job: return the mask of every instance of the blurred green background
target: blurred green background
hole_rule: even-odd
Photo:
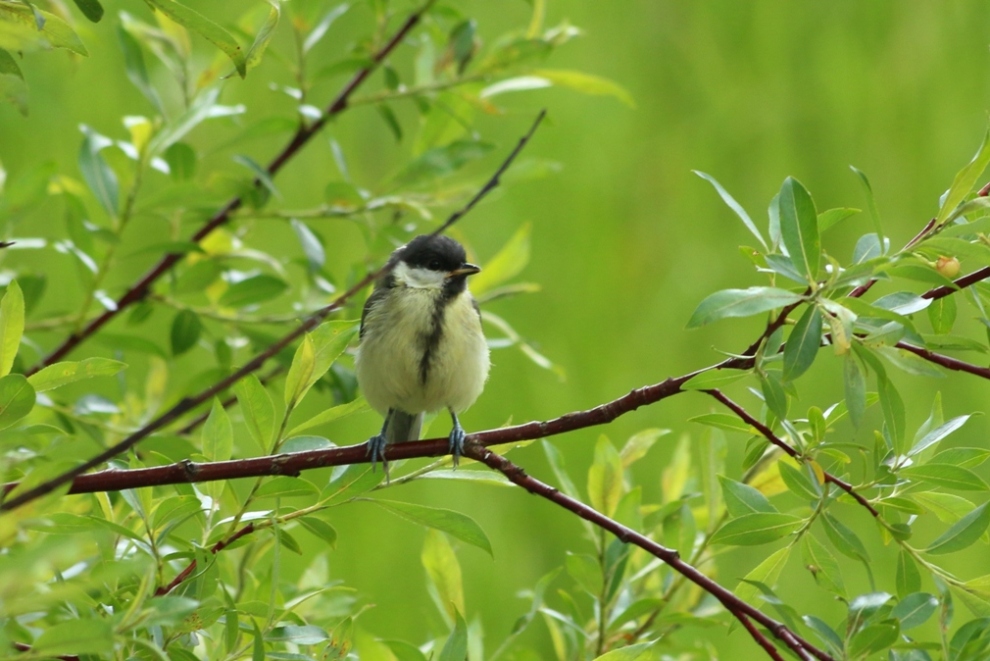
[[[521,277],[543,286],[540,293],[495,302],[490,306],[567,373],[564,381],[511,350],[496,351],[488,390],[463,420],[469,430],[550,417],[596,405],[636,388],[713,363],[726,351],[740,351],[759,333],[760,319],[725,322],[689,332],[683,328],[695,305],[714,289],[765,284],[736,249],[752,237],[692,168],[714,175],[764,227],[767,204],[787,174],[801,179],[821,209],[843,206],[866,207],[850,163],[869,174],[892,245],[901,246],[936,212],[939,196],[982,140],[990,104],[990,15],[981,3],[796,3],[779,0],[687,2],[669,0],[625,3],[554,0],[548,4],[548,25],[567,19],[586,33],[557,53],[547,65],[605,75],[627,88],[637,106],[554,88],[498,97],[508,117],[482,118],[478,124],[499,148],[472,172],[481,181],[544,106],[550,115],[525,155],[558,161],[563,169],[549,178],[506,186],[463,221],[458,230],[484,264],[523,223],[532,223],[532,261]],[[76,178],[81,122],[114,137],[124,137],[120,116],[153,111],[126,79],[112,24],[80,25],[91,56],[74,60],[59,52],[33,54],[21,63],[30,86],[30,116],[24,119],[10,105],[0,105],[0,161],[11,176],[49,159]],[[391,490],[386,497],[444,505],[475,516],[494,542],[495,561],[473,548],[461,549],[468,613],[480,613],[489,638],[504,636],[526,605],[515,595],[562,562],[566,549],[586,551],[577,519],[518,490],[432,481]],[[360,503],[339,512],[340,543],[329,557],[330,574],[357,590],[361,602],[375,605],[360,621],[380,636],[418,641],[423,625],[443,629],[428,597],[419,556],[424,532],[370,505]],[[713,409],[709,399],[690,393],[620,418],[606,429],[590,429],[553,439],[574,475],[583,476],[599,433],[619,443],[643,427],[674,429],[634,470],[648,501],[656,501],[663,466],[679,436],[702,433],[685,419]],[[344,146],[355,180],[372,188],[410,148],[393,140],[372,108],[357,108],[333,123],[328,132]],[[288,209],[317,202],[327,181],[338,178],[326,138],[320,138],[279,176],[278,183]],[[285,82],[285,71],[270,57],[245,80],[230,79],[222,99],[248,105],[247,119],[291,113],[291,100],[268,89],[269,81]],[[7,259],[48,275],[50,289],[41,312],[71,309],[79,297],[69,256],[22,250]],[[519,0],[452,2],[477,19],[483,40],[529,21],[531,7]],[[368,248],[363,232],[351,223],[329,220],[313,223],[327,240],[329,265],[338,277]],[[842,398],[839,364],[828,355],[805,380],[801,404],[825,407]],[[988,390],[972,378],[953,376],[941,382],[947,417],[986,407]],[[930,382],[897,375],[912,429],[923,421],[934,395]],[[294,255],[300,251],[287,225],[267,220],[249,235],[247,243]],[[870,230],[868,217],[861,213],[826,236],[825,250],[847,260],[857,237]],[[61,237],[57,203],[20,221],[14,235]],[[794,562],[780,591],[801,609],[822,596]],[[719,577],[730,587],[766,553],[761,549],[722,556]],[[849,508],[849,523],[866,531],[881,587],[894,569],[862,514]],[[380,421],[369,413],[340,426],[334,442],[357,443],[375,431]],[[191,141],[204,151],[236,133],[235,121],[221,120],[194,133]],[[134,246],[166,238],[167,224],[140,216],[127,232]],[[144,271],[152,257],[124,257],[107,287],[112,292]],[[539,444],[517,452],[516,459],[537,477],[551,478]],[[973,421],[954,438],[958,444],[985,445],[987,420]],[[277,149],[283,138],[265,138],[245,148],[262,163]],[[199,369],[193,351],[170,377],[178,387]],[[356,11],[332,29],[342,37],[368,17]],[[224,152],[208,159],[201,169],[236,168]],[[409,133],[415,132],[415,108],[394,106]],[[317,85],[312,100],[321,106],[339,83]],[[751,642],[737,632],[721,649],[750,650]],[[145,10],[136,2],[106,2],[108,12]],[[166,338],[169,315],[158,315],[154,332]],[[738,385],[730,393],[752,406],[756,400]],[[539,624],[527,635],[545,646],[547,637]],[[129,377],[141,382],[142,358],[136,357]],[[203,10],[237,13],[235,1]],[[108,351],[90,343],[76,357]],[[342,48],[331,39],[324,55],[330,59]],[[742,450],[732,450],[729,465],[738,467]],[[385,247],[375,244],[374,263],[386,255]],[[856,583],[863,580],[862,569],[849,567]]]

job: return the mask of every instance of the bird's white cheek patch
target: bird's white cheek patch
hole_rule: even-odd
[[[444,273],[418,267],[411,267],[405,263],[400,262],[392,272],[398,281],[409,287],[428,289],[438,289],[442,287],[445,279]]]

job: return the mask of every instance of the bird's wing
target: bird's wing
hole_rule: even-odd
[[[363,308],[361,320],[361,324],[359,334],[359,338],[363,338],[365,331],[365,324],[366,318],[371,309],[381,301],[388,295],[388,287],[376,287],[376,288],[366,302]]]

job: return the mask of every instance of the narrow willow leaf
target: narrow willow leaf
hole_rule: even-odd
[[[126,74],[131,83],[138,89],[160,114],[164,114],[164,107],[160,96],[151,81],[138,40],[122,25],[118,25],[117,34],[124,57],[124,62]]]
[[[697,307],[687,325],[688,328],[698,327],[726,317],[744,317],[793,304],[802,300],[803,296],[786,290],[772,287],[752,287],[747,289],[728,289],[717,292],[704,299]]]
[[[881,408],[887,429],[894,443],[895,449],[900,450],[905,438],[905,411],[903,402],[896,388],[890,379],[884,374],[878,373],[877,377]]]
[[[524,223],[513,235],[509,240],[484,266],[483,270],[471,279],[471,290],[477,295],[490,291],[515,277],[523,270],[530,260],[530,240],[532,227],[531,223]]]
[[[112,144],[110,140],[97,134],[86,125],[82,125],[81,129],[84,134],[84,139],[79,152],[78,163],[83,176],[92,192],[106,212],[113,218],[117,218],[119,199],[119,185],[116,175],[104,159],[100,153],[104,148]]]
[[[860,209],[850,208],[834,208],[823,212],[818,215],[818,223],[819,231],[822,233],[846,219],[860,212]]]
[[[808,533],[802,536],[802,555],[805,567],[813,576],[815,580],[822,588],[845,599],[846,595],[843,579],[838,564],[835,558],[825,545],[820,542],[814,535]]]
[[[456,140],[446,146],[436,147],[425,152],[406,166],[396,175],[395,180],[402,185],[411,185],[453,174],[469,163],[482,158],[494,149],[494,144],[475,140]]]
[[[817,306],[810,306],[798,321],[788,338],[784,349],[783,378],[787,381],[791,381],[799,377],[813,364],[822,340],[822,315]]]
[[[620,85],[609,79],[573,70],[553,70],[541,69],[530,72],[534,76],[549,81],[554,85],[574,90],[584,94],[599,96],[612,96],[631,108],[635,108],[635,103],[630,93]]]
[[[865,562],[869,562],[870,558],[864,546],[858,536],[844,524],[826,511],[820,518],[827,535],[838,551],[851,558]]]
[[[173,356],[181,355],[195,346],[201,334],[202,326],[199,316],[193,310],[180,310],[174,317],[170,332],[171,349]]]
[[[844,359],[844,391],[846,406],[852,422],[855,427],[859,426],[865,413],[866,405],[866,383],[865,376],[857,358],[849,352]]]
[[[933,302],[927,309],[927,314],[934,333],[938,335],[944,335],[951,332],[955,322],[957,314],[957,305],[954,296],[945,296]]]
[[[468,634],[467,627],[459,611],[455,615],[455,626],[440,652],[438,661],[462,661],[467,658],[468,644]]]
[[[821,252],[821,244],[817,222],[817,214],[813,200],[807,190],[795,179],[788,177],[781,188],[779,201],[781,237],[796,268],[807,275],[812,280],[816,279],[819,267]]]
[[[943,202],[936,219],[936,224],[940,225],[947,221],[952,213],[966,198],[990,162],[990,130],[985,134],[982,144],[971,161],[956,174],[951,186],[944,196]]]
[[[804,519],[793,515],[775,512],[758,512],[741,516],[727,522],[715,532],[711,539],[712,544],[741,545],[759,545],[775,541],[789,535],[794,532],[804,524]]]
[[[720,388],[750,376],[750,371],[732,370],[707,370],[696,375],[681,385],[681,390],[707,390]]]
[[[911,494],[911,498],[920,506],[936,515],[944,523],[954,523],[973,510],[975,506],[970,500],[957,495],[939,491],[922,491]]]
[[[112,623],[108,620],[91,618],[89,619],[74,619],[59,623],[45,629],[32,645],[32,651],[43,657],[52,657],[71,654],[110,654],[114,646],[114,635]]]
[[[464,597],[462,575],[460,564],[447,538],[437,530],[428,530],[421,556],[421,560],[433,585],[440,597],[441,604],[452,621],[460,612],[464,612]]]
[[[25,320],[25,308],[23,294],[16,280],[12,280],[9,284],[3,297],[0,301],[0,378],[10,373],[19,348],[23,333]]]
[[[9,374],[0,378],[0,430],[10,427],[31,412],[34,406],[36,398],[34,389],[25,377],[20,374]]]
[[[98,0],[74,0],[75,4],[89,21],[96,23],[100,21],[104,14],[104,9]]]
[[[353,321],[333,321],[324,323],[307,335],[297,351],[288,375],[285,386],[285,401],[290,408],[303,399],[313,385],[322,378],[346,348],[358,331],[358,325]]]
[[[976,542],[990,526],[990,503],[984,503],[962,518],[947,531],[933,542],[924,552],[935,555],[955,552],[964,549]]]
[[[750,485],[735,481],[720,475],[718,478],[722,488],[723,496],[728,512],[732,518],[754,513],[774,513],[778,511],[760,491]]]
[[[233,391],[239,403],[250,434],[264,452],[268,452],[271,447],[276,422],[274,405],[269,394],[256,376],[252,374],[241,380],[234,386]]]
[[[347,403],[332,407],[301,423],[289,431],[286,436],[291,437],[318,426],[332,422],[352,414],[369,410],[371,408],[363,398],[359,398]]]
[[[864,627],[854,635],[849,645],[848,658],[853,659],[863,658],[887,648],[897,642],[900,631],[899,624],[895,619]]]
[[[757,432],[754,428],[734,415],[721,413],[710,413],[690,418],[687,422],[693,422],[730,431],[740,432],[751,435]]]
[[[755,224],[745,210],[728,192],[715,178],[701,171],[693,170],[695,174],[709,182],[714,188],[725,204],[738,216],[745,226],[758,240],[761,246],[766,250],[768,246]]]
[[[72,361],[56,363],[44,368],[29,377],[28,381],[37,393],[55,389],[74,382],[91,378],[103,376],[113,376],[128,366],[122,362],[105,358],[95,357],[76,362]]]
[[[919,440],[915,444],[908,452],[908,456],[914,456],[935,445],[952,433],[961,428],[972,416],[968,415],[965,415],[954,418],[929,432]]]
[[[783,386],[780,372],[775,370],[769,370],[759,375],[762,394],[768,407],[779,419],[786,420],[789,403],[786,391]]]
[[[284,280],[267,274],[259,274],[237,282],[230,286],[219,299],[219,305],[238,308],[256,304],[273,299],[281,295],[290,286]]]
[[[304,497],[315,498],[319,493],[318,489],[310,482],[304,479],[285,476],[277,476],[265,481],[255,492],[255,497],[259,499],[277,497],[281,498]]]
[[[898,555],[896,571],[896,584],[898,593],[902,597],[918,591],[921,586],[921,577],[915,561],[907,551],[902,549]]]
[[[891,616],[900,621],[901,630],[905,630],[919,626],[925,622],[935,611],[938,605],[938,600],[933,594],[918,592],[914,592],[901,599],[891,612]]]
[[[595,658],[594,661],[646,661],[656,658],[655,653],[650,650],[656,642],[646,642],[615,649]]]
[[[390,512],[417,524],[445,532],[456,538],[483,550],[493,557],[493,552],[490,541],[480,526],[470,517],[462,513],[447,509],[430,507],[412,503],[379,499],[375,499],[371,501]]]
[[[884,240],[884,236],[881,219],[870,182],[866,174],[854,166],[850,166],[850,168],[860,181],[866,196],[871,219],[874,225],[875,232],[880,241],[880,246],[886,246],[887,242]]]
[[[906,478],[919,480],[946,488],[963,491],[983,491],[990,490],[990,486],[974,472],[962,467],[943,464],[926,464],[928,465],[911,466],[898,471],[899,475]]]
[[[148,0],[149,4],[161,11],[174,21],[198,34],[215,45],[231,59],[239,75],[243,78],[246,73],[246,57],[242,48],[228,31],[207,17],[192,9],[173,0]]]
[[[284,385],[284,399],[287,409],[293,408],[300,400],[313,373],[315,365],[315,350],[311,336],[307,333],[297,348]]]
[[[326,260],[325,248],[317,235],[305,224],[296,219],[291,219],[291,225],[299,241],[311,271],[316,272],[323,268]]]
[[[231,458],[233,445],[233,430],[228,416],[218,399],[214,399],[211,411],[203,427],[202,434],[202,452],[211,461],[224,461]]]
[[[670,433],[672,430],[666,429],[649,428],[651,429],[645,429],[631,436],[621,450],[620,455],[622,466],[625,470],[633,464],[643,458],[658,439]]]
[[[589,499],[592,507],[608,516],[612,516],[623,494],[624,486],[623,470],[621,456],[609,439],[602,434],[596,443],[594,459],[588,473],[588,485]]]
[[[245,55],[245,70],[248,71],[257,66],[261,61],[262,57],[272,38],[280,18],[280,7],[278,3],[272,3],[267,18],[256,35],[252,44]]]
[[[793,466],[787,461],[781,459],[777,464],[782,479],[792,493],[804,499],[814,501],[820,498],[821,494],[816,485],[806,474],[807,468]]]
[[[0,2],[0,24],[4,23],[4,45],[7,50],[28,51],[40,47],[62,48],[83,56],[88,56],[88,52],[77,34],[68,23],[57,15],[30,7],[26,4],[7,2]],[[37,26],[36,15],[42,17],[42,26]]]
[[[785,546],[771,554],[745,576],[735,588],[734,592],[739,599],[748,603],[752,603],[754,598],[759,594],[760,590],[754,583],[761,583],[765,585],[772,586],[776,583],[790,556],[791,546]]]
[[[801,618],[807,626],[814,631],[819,638],[830,650],[837,657],[842,655],[844,646],[843,639],[826,623],[822,620],[812,615],[806,615]]]
[[[598,560],[590,555],[586,554],[577,554],[568,552],[566,556],[565,565],[568,573],[589,595],[596,596],[601,593],[604,577]]]

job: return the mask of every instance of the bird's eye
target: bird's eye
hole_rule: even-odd
[[[442,265],[439,259],[434,259],[429,262],[428,267],[430,270],[439,271],[442,269]]]

